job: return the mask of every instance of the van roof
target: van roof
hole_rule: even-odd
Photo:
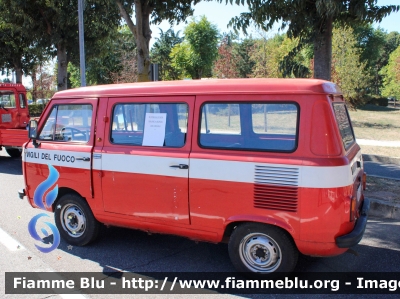
[[[331,82],[317,79],[285,79],[281,78],[275,79],[268,79],[249,78],[245,79],[218,79],[196,80],[163,81],[135,83],[100,85],[96,86],[84,87],[57,92],[53,98],[104,97],[118,96],[122,97],[130,95],[138,96],[161,95],[185,95],[228,94],[306,94],[314,93],[315,94],[342,94],[340,88],[335,84]]]
[[[26,90],[24,86],[22,85],[24,84],[18,83],[0,83],[0,89],[4,89],[11,88],[16,89],[18,91],[22,92],[26,92]]]

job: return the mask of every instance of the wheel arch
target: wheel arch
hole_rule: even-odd
[[[265,217],[258,217],[255,220],[253,215],[250,219],[244,216],[239,216],[237,217],[232,217],[228,219],[229,223],[225,227],[223,238],[222,242],[227,243],[231,235],[237,226],[248,223],[254,223],[268,225],[276,227],[282,230],[292,241],[297,247],[297,245],[293,236],[295,231],[292,227],[285,223],[281,221],[277,221],[277,220]]]
[[[58,194],[56,199],[52,205],[52,211],[54,212],[59,201],[64,195],[69,194],[74,194],[81,197],[81,198],[85,200],[89,207],[91,207],[90,206],[85,197],[84,197],[79,193],[75,190],[67,187],[60,187],[58,190]]]

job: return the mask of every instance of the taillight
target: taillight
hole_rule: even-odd
[[[356,215],[357,210],[356,212],[357,206],[357,198],[358,197],[354,196],[351,198],[350,215],[350,220],[352,223],[355,219],[357,214]]]
[[[363,190],[366,190],[367,178],[367,174],[365,171],[363,174],[362,182]]]

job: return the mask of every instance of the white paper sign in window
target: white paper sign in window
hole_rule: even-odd
[[[157,146],[162,147],[164,143],[165,135],[166,121],[167,113],[146,113],[145,119],[144,132],[143,140],[142,145],[145,146]]]

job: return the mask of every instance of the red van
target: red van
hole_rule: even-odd
[[[71,245],[85,245],[96,238],[101,223],[147,231],[185,236],[191,239],[212,242],[228,242],[229,254],[234,265],[239,271],[263,274],[294,270],[299,252],[315,256],[333,256],[343,253],[361,240],[366,226],[369,203],[363,196],[366,180],[360,148],[356,141],[347,109],[340,89],[334,84],[326,81],[309,79],[234,79],[230,80],[210,80],[155,82],[86,87],[56,93],[44,111],[38,124],[32,120],[29,133],[31,139],[25,146],[23,156],[24,190],[19,191],[21,199],[25,194],[33,207],[44,206],[45,196],[35,203],[34,194],[39,184],[48,178],[50,166],[58,171],[58,194],[54,203],[46,208],[55,213],[55,221],[62,237]]]
[[[21,157],[22,146],[28,139],[26,128],[27,128],[30,117],[26,99],[26,89],[22,84],[8,83],[0,83],[0,148],[5,147],[6,152],[12,157]]]

